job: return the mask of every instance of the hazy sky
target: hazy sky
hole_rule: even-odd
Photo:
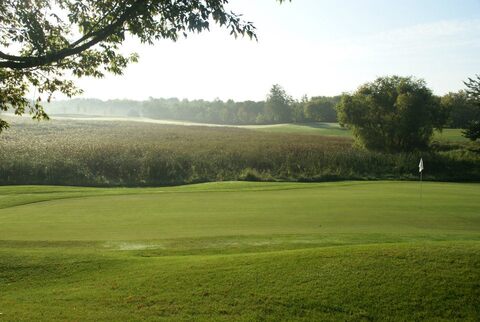
[[[101,80],[83,79],[78,82],[85,91],[84,97],[144,99],[150,97],[165,97],[248,100],[263,100],[272,84],[277,83],[283,86],[289,94],[297,98],[302,96],[333,95],[355,90],[358,86],[379,76],[396,74],[424,78],[435,93],[440,94],[461,89],[463,80],[480,72],[480,0],[296,0],[280,5],[274,0],[230,0],[229,8],[238,13],[243,13],[246,19],[254,22],[258,30],[259,42],[233,38],[224,30],[217,29],[176,42],[161,41],[152,46],[143,45],[131,40],[125,46],[125,52],[136,51],[140,56],[139,63],[130,65],[123,76],[109,76]]]

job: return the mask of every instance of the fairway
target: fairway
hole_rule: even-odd
[[[356,320],[455,319],[476,320],[480,315],[480,186],[476,184],[423,183],[421,200],[419,182],[273,183],[223,182],[164,188],[120,188],[110,189],[67,187],[14,186],[0,188],[0,320],[184,320],[294,320]]]
[[[271,125],[246,126],[246,128],[254,129],[259,131],[283,133],[298,134],[320,135],[323,136],[331,136],[352,137],[352,133],[350,130],[343,128],[337,123],[312,122],[310,123],[299,123]]]
[[[309,123],[296,123],[288,124],[247,126],[244,127],[264,132],[298,134],[317,135],[324,136],[353,137],[352,131],[342,127],[337,123],[313,122]],[[469,140],[462,135],[462,129],[456,129],[446,128],[441,131],[435,130],[433,138],[434,140],[444,142],[469,142]]]

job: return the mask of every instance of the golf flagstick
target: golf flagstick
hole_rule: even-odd
[[[422,188],[423,182],[423,172],[424,168],[423,159],[422,157],[420,160],[419,166],[420,180],[420,206],[422,210],[423,205],[422,201],[423,197],[423,186]]]

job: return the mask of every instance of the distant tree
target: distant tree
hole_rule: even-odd
[[[306,117],[304,109],[304,107],[308,102],[308,98],[305,94],[299,101],[294,101],[292,104],[291,121],[297,123],[305,122],[306,121]]]
[[[476,112],[473,119],[469,123],[463,132],[463,135],[473,141],[480,139],[480,75],[476,75],[476,79],[469,78],[465,84],[467,88],[466,92],[468,97],[469,102],[476,107]]]
[[[140,117],[140,115],[138,111],[136,110],[135,110],[132,109],[128,111],[127,116],[130,117]]]
[[[469,100],[468,94],[464,91],[460,91],[455,93],[449,93],[441,97],[441,104],[443,109],[449,111],[449,117],[447,125],[452,128],[462,128],[464,129],[468,127],[471,121],[477,118],[478,111],[478,107]]]
[[[267,121],[277,123],[290,122],[292,118],[292,109],[293,99],[285,91],[280,85],[276,84],[272,86],[265,103],[265,110],[264,114]]]
[[[182,35],[186,37],[188,33],[208,31],[212,22],[228,29],[233,36],[244,35],[256,39],[255,29],[251,22],[243,20],[241,16],[230,11],[225,6],[229,0],[186,0],[170,1],[148,0],[126,0],[122,1],[102,0],[2,0],[0,6],[0,110],[12,109],[16,114],[31,113],[36,120],[48,118],[40,102],[42,93],[46,95],[49,101],[54,92],[60,92],[70,97],[80,92],[73,82],[65,76],[66,71],[78,77],[86,76],[103,77],[106,72],[120,74],[130,62],[137,61],[137,54],[126,55],[121,52],[121,45],[129,35],[151,45],[158,39],[169,39],[175,41]],[[27,95],[31,88],[37,89],[33,104]],[[7,122],[0,120],[0,132],[8,126]]]
[[[335,110],[335,106],[338,102],[338,99],[333,98],[329,97],[314,97],[305,104],[304,109],[306,118],[312,121],[323,122],[337,122],[337,111]]]
[[[392,76],[378,78],[374,82],[363,85],[353,94],[344,94],[337,108],[340,123],[352,129],[357,141],[362,145],[369,149],[393,152],[398,151],[410,151],[416,149],[422,149],[427,147],[432,137],[434,128],[441,129],[447,120],[447,114],[441,109],[439,99],[432,94],[431,90],[427,88],[425,81],[407,77]]]

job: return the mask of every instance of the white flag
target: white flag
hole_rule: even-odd
[[[419,168],[419,172],[421,173],[424,169],[423,158],[420,159]]]

